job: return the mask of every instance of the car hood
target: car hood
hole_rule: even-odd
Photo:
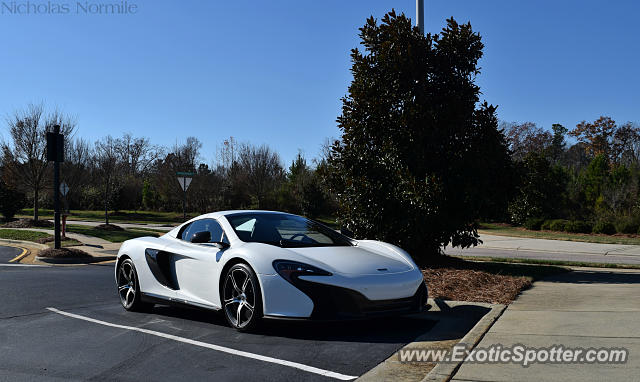
[[[296,248],[286,248],[286,250],[311,260],[311,265],[316,265],[324,269],[333,273],[348,275],[376,275],[405,272],[409,271],[413,269],[413,265],[406,261],[403,257],[391,250],[383,247],[379,248],[363,248],[359,246],[348,247],[346,246],[337,246],[335,247],[318,247]]]

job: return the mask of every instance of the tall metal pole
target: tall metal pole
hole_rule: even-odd
[[[186,177],[181,178],[183,179],[183,218],[186,222]]]
[[[424,34],[424,0],[416,0],[416,22],[422,34]]]
[[[54,188],[53,192],[54,210],[54,246],[57,250],[61,248],[60,223],[60,214],[59,187],[60,167],[60,163],[57,159],[54,162]],[[54,131],[57,137],[60,133],[60,126],[55,124]]]

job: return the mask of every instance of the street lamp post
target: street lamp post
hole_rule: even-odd
[[[420,30],[423,35],[424,33],[424,0],[416,0],[416,23]]]

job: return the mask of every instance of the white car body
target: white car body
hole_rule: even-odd
[[[198,216],[159,237],[143,237],[125,241],[119,251],[117,264],[129,257],[135,265],[143,298],[155,302],[179,303],[215,310],[222,309],[220,290],[227,270],[233,264],[240,262],[246,263],[257,275],[262,300],[263,316],[269,318],[308,318],[329,319],[356,318],[388,313],[399,314],[420,310],[426,299],[426,288],[421,271],[406,252],[400,248],[383,242],[368,240],[352,240],[353,246],[301,247],[291,248],[256,242],[243,242],[225,217],[242,213],[256,213],[273,214],[278,212],[262,211],[223,211]],[[180,239],[179,235],[189,224],[202,219],[213,219],[217,221],[226,236],[229,246],[223,249],[211,243],[194,243]],[[298,278],[305,287],[293,284],[278,273],[273,265],[275,260],[286,260],[310,265],[330,273],[332,275],[312,276],[302,275]]]

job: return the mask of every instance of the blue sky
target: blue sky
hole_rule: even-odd
[[[49,1],[54,5],[68,5],[68,14],[15,14],[6,9],[26,1],[0,1],[4,13],[0,14],[0,116],[4,116],[29,103],[42,101],[76,116],[79,123],[78,135],[91,141],[108,134],[118,136],[125,132],[151,137],[152,142],[168,146],[194,135],[203,142],[203,160],[211,162],[220,143],[229,136],[257,144],[266,143],[281,153],[284,162],[290,162],[300,148],[309,158],[317,155],[324,138],[340,136],[335,121],[350,80],[349,50],[358,45],[357,30],[369,15],[379,18],[392,8],[415,18],[415,0],[284,1],[150,0],[128,1],[137,7],[136,14],[120,15],[84,14],[75,1]],[[532,121],[546,128],[557,122],[571,128],[578,122],[608,115],[620,122],[640,120],[640,31],[637,27],[640,3],[633,1],[601,1],[425,0],[427,32],[438,32],[451,15],[461,22],[470,21],[486,43],[481,75],[477,79],[487,102],[498,105],[498,118],[508,121]],[[0,123],[0,135],[7,137],[4,117]],[[30,0],[30,4],[49,4],[45,1]]]

